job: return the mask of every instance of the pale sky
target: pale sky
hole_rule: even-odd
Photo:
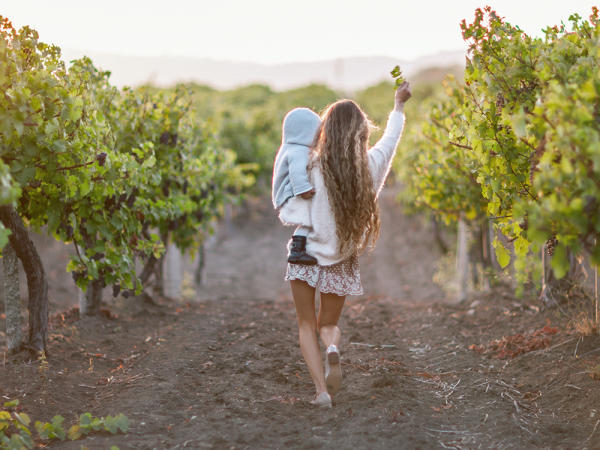
[[[589,16],[592,6],[600,4],[600,0],[418,0],[414,1],[392,0],[213,0],[209,1],[163,0],[94,0],[2,0],[0,14],[12,20],[15,26],[29,25],[38,30],[42,41],[58,45],[64,49],[77,49],[126,55],[152,56],[171,55],[269,63],[297,62],[356,56],[389,56],[406,60],[443,51],[465,49],[458,26],[463,17],[472,22],[475,8],[488,4],[509,21],[531,34],[540,35],[543,27],[566,21],[571,13],[576,12],[585,17]]]

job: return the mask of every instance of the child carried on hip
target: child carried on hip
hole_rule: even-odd
[[[283,122],[282,144],[277,153],[274,166],[272,190],[272,198],[274,207],[278,211],[280,219],[284,225],[297,227],[292,237],[292,243],[288,257],[288,262],[294,264],[315,265],[317,260],[306,252],[306,238],[312,227],[310,215],[310,200],[315,192],[308,175],[308,169],[310,148],[321,125],[321,119],[316,113],[307,108],[295,108],[287,113]]]

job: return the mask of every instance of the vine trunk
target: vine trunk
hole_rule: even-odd
[[[21,261],[27,278],[28,294],[29,328],[27,347],[36,354],[47,351],[48,324],[48,290],[47,281],[41,259],[33,243],[21,218],[13,206],[0,206],[0,221],[12,232],[8,239],[17,256]]]

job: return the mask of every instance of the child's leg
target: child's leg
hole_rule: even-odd
[[[294,232],[293,236],[302,236],[306,237],[308,234],[310,230],[310,228],[305,226],[298,226]]]
[[[298,226],[296,229],[292,237],[292,243],[288,257],[288,263],[311,265],[317,264],[317,260],[306,252],[306,238],[311,228],[304,226]]]

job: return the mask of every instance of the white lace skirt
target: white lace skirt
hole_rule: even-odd
[[[363,288],[361,282],[358,257],[355,255],[347,259],[338,263],[329,266],[292,264],[288,263],[285,278],[286,281],[293,280],[301,280],[306,282],[311,286],[323,293],[332,293],[339,296],[354,295],[363,295]]]

